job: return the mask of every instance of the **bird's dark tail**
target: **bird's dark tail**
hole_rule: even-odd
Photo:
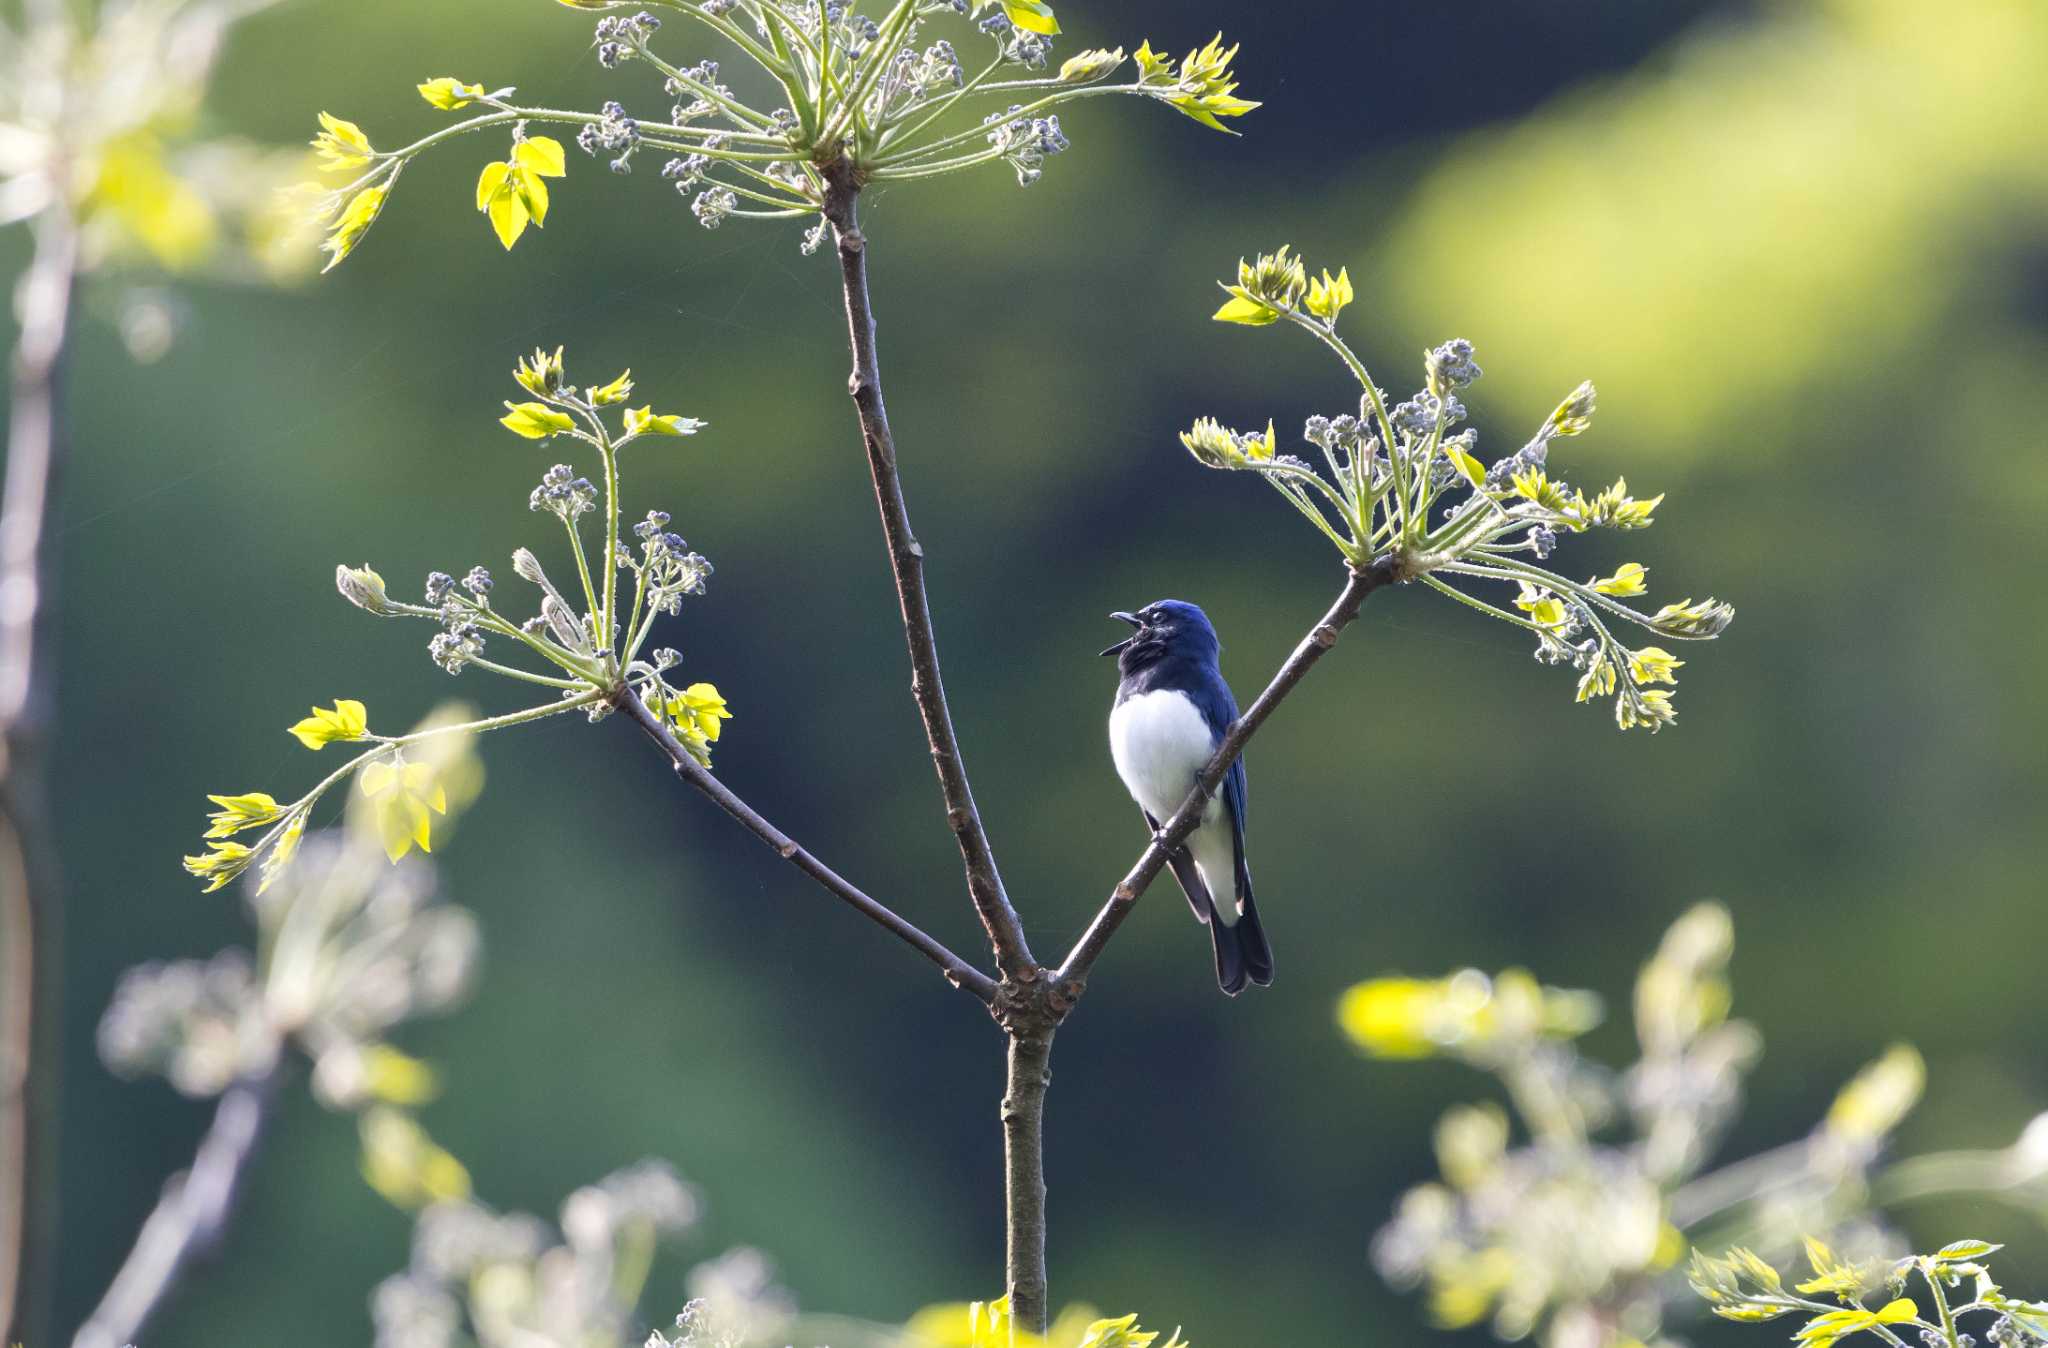
[[[1214,915],[1209,922],[1219,986],[1226,995],[1235,996],[1249,983],[1269,987],[1273,976],[1272,955],[1255,907],[1247,894],[1242,913],[1234,924],[1226,924]]]
[[[1237,928],[1247,972],[1252,982],[1262,987],[1271,985],[1273,977],[1273,957],[1250,891],[1246,888],[1242,900],[1242,912]]]

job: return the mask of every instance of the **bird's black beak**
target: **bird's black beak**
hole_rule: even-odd
[[[1118,611],[1109,614],[1110,618],[1128,623],[1135,628],[1142,628],[1143,621],[1130,612]],[[1098,655],[1102,657],[1118,654],[1130,645],[1136,638],[1134,635],[1103,650]]]

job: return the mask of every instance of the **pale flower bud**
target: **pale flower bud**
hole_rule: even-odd
[[[388,605],[385,584],[381,576],[367,565],[357,568],[338,566],[336,572],[336,586],[340,594],[352,604],[374,614],[388,615],[391,611]]]

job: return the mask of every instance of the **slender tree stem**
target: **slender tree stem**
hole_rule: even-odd
[[[1047,1261],[1047,1192],[1044,1169],[1044,1104],[1050,1081],[1050,1056],[1054,1027],[1048,1023],[1030,1028],[1013,1030],[1008,1040],[1006,1088],[1001,1107],[1005,1154],[1006,1244],[1006,1288],[1014,1322],[1022,1329],[1043,1335],[1049,1318]]]
[[[190,1263],[217,1248],[274,1110],[280,1070],[275,1068],[262,1076],[238,1081],[224,1093],[189,1170],[171,1178],[102,1300],[73,1341],[73,1348],[116,1348],[142,1340],[147,1323],[165,1305]]]
[[[946,980],[986,1003],[992,1003],[998,990],[994,981],[925,932],[849,882],[752,809],[704,768],[640,699],[629,691],[618,697],[617,706],[665,752],[677,774],[737,822],[836,897],[893,934],[938,966]]]
[[[965,865],[969,893],[987,933],[999,970],[1004,980],[1030,984],[1040,976],[1020,922],[1006,894],[971,789],[946,700],[924,581],[924,551],[912,533],[883,397],[876,347],[876,324],[868,293],[866,241],[858,225],[857,202],[860,186],[851,167],[843,162],[828,167],[825,213],[834,228],[849,327],[852,361],[849,389],[857,411],[912,662],[912,687],[943,794],[949,825],[955,836]]]
[[[1397,562],[1385,555],[1364,568],[1348,570],[1346,584],[1334,603],[1296,647],[1252,705],[1232,724],[1184,803],[1139,857],[1054,975],[1067,1001],[1078,996],[1097,958],[1171,855],[1193,831],[1208,800],[1256,730],[1356,618],[1366,597],[1400,578]]]
[[[19,288],[21,326],[13,361],[4,490],[0,498],[0,944],[0,1218],[0,1320],[12,1343],[45,1341],[48,1287],[54,1276],[58,1057],[59,895],[41,763],[51,686],[48,643],[38,640],[47,624],[50,569],[43,534],[64,451],[59,403],[77,261],[77,229],[58,186],[59,199],[36,218],[34,254]]]

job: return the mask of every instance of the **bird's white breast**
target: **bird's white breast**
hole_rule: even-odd
[[[1154,691],[1126,699],[1113,709],[1110,719],[1111,750],[1118,773],[1139,805],[1162,825],[1180,808],[1215,749],[1209,725],[1191,701],[1179,691]],[[1186,843],[1215,904],[1216,918],[1233,925],[1238,915],[1234,869],[1235,845],[1231,827],[1222,817],[1220,793],[1209,799],[1201,822]]]
[[[1112,756],[1119,775],[1140,806],[1163,825],[1185,800],[1199,772],[1214,751],[1211,729],[1193,703],[1179,691],[1153,691],[1125,699],[1112,710],[1109,727]],[[1217,812],[1219,802],[1211,800],[1209,814]]]

